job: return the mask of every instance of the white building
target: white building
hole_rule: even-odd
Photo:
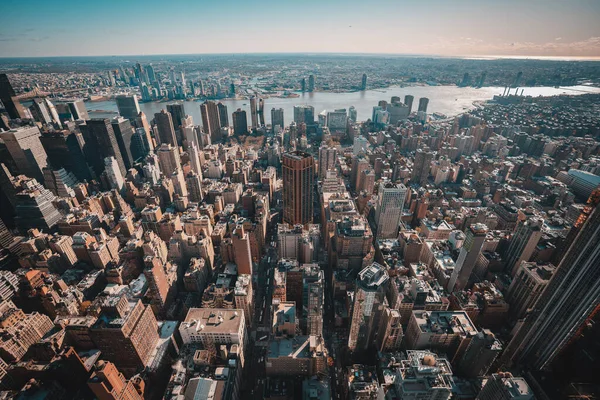
[[[121,190],[124,185],[124,180],[122,176],[120,171],[119,166],[115,158],[111,156],[104,159],[106,175],[108,180],[110,184],[113,189]]]
[[[379,187],[376,212],[377,236],[378,239],[385,238],[393,238],[397,236],[407,191],[407,187],[402,184],[397,184],[389,183],[381,183]]]

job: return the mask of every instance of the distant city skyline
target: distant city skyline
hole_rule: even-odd
[[[37,0],[22,2],[10,0],[4,2],[3,23],[0,27],[0,57],[202,54],[217,53],[364,53],[457,56],[600,57],[600,2],[591,0],[502,1],[482,0],[468,0],[457,2],[433,0],[419,2],[383,0],[375,6],[371,2],[338,0],[323,2],[309,0],[302,3],[299,11],[298,4],[268,0],[248,1],[233,0],[226,3],[179,1],[167,3],[155,1],[101,2],[84,2],[75,7],[63,0],[49,3]]]

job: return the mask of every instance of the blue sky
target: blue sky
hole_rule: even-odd
[[[207,1],[162,0],[80,1],[2,0],[2,23],[0,27],[0,57],[43,56],[274,52],[332,52],[457,55],[600,56],[600,0],[390,0],[366,1],[346,0],[263,1],[241,0]]]

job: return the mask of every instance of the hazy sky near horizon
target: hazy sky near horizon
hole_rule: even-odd
[[[2,22],[0,26],[0,57],[217,53],[314,52],[420,54],[465,56],[472,55],[557,56],[600,57],[600,0],[396,0],[362,1],[354,0],[307,0],[301,1],[277,0],[224,0],[218,1],[194,0],[120,0],[82,0],[78,2],[62,0],[2,0]]]

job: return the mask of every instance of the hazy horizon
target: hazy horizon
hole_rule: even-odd
[[[466,0],[458,2],[431,0],[416,2],[405,0],[382,0],[376,3],[353,0],[308,1],[297,3],[269,0],[253,1],[231,0],[221,2],[176,0],[168,3],[152,0],[119,2],[112,0],[101,2],[83,2],[74,7],[72,2],[58,0],[54,2],[4,0],[3,23],[0,27],[0,57],[122,56],[141,55],[290,53],[376,54],[469,57],[600,57],[600,2],[592,0],[538,0],[522,1]]]

